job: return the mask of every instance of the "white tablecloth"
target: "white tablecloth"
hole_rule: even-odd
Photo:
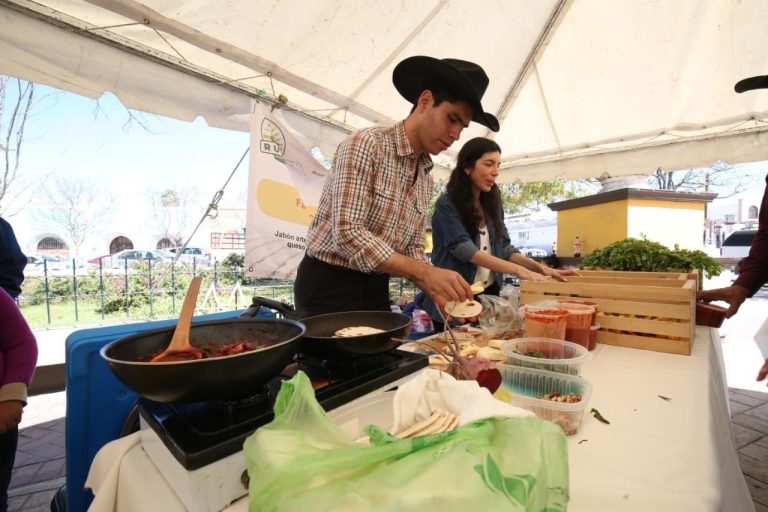
[[[593,384],[590,408],[597,408],[611,424],[600,423],[587,413],[577,434],[568,438],[571,480],[569,511],[582,512],[609,511],[742,512],[755,510],[740,468],[731,433],[727,393],[719,335],[715,329],[697,327],[692,356],[683,356],[603,345],[599,345],[581,373]],[[97,455],[91,468],[87,484],[97,494],[91,511],[184,511],[183,507],[138,443],[138,433],[105,446]],[[247,512],[247,497],[226,508],[227,512]]]

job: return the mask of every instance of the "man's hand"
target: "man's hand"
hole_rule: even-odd
[[[766,359],[757,376],[757,381],[761,381],[765,379],[768,374],[768,359]]]
[[[748,290],[741,286],[733,285],[729,287],[717,289],[701,291],[697,291],[697,300],[707,302],[715,300],[721,300],[729,303],[729,308],[726,313],[726,318],[730,318],[737,313],[741,305],[746,299],[748,294]]]
[[[473,294],[470,285],[462,278],[460,274],[454,271],[428,265],[424,265],[421,273],[414,279],[418,287],[431,297],[437,306],[441,311],[445,311],[444,307],[448,301],[455,301],[459,302],[473,298]]]
[[[16,400],[10,400],[8,401],[0,402],[0,434],[4,434],[12,429],[17,427],[21,420],[23,406],[23,402]]]

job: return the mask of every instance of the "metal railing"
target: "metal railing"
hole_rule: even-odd
[[[123,260],[118,268],[102,265],[80,268],[70,261],[60,267],[50,266],[45,262],[40,266],[27,269],[21,293],[17,301],[32,328],[71,327],[171,318],[176,316],[190,279],[198,274],[203,278],[197,310],[204,313],[243,309],[250,304],[252,296],[261,296],[290,303],[294,302],[292,280],[247,278],[240,267],[232,267],[216,262],[210,266],[198,266],[194,260],[171,267],[168,263],[151,260],[135,263]],[[418,293],[418,289],[407,279],[393,278],[390,282],[390,296],[393,303],[407,302]]]

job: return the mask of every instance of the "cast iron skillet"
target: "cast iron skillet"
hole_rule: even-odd
[[[291,361],[297,352],[299,340],[306,330],[302,324],[293,320],[277,319],[245,318],[247,311],[240,319],[204,321],[193,324],[189,335],[193,346],[210,345],[218,346],[239,341],[253,341],[263,348],[235,355],[188,361],[147,363],[151,355],[166,348],[172,336],[175,326],[168,327],[120,338],[102,347],[100,353],[116,377],[126,386],[144,397],[160,402],[197,402],[217,399],[234,400],[252,395],[265,383],[280,373]],[[265,343],[265,338],[272,340]]]
[[[305,325],[306,330],[300,343],[299,351],[303,354],[327,359],[340,359],[384,353],[394,349],[402,343],[399,339],[407,338],[411,325],[411,318],[403,314],[385,311],[353,311],[326,314],[299,319]],[[285,303],[261,297],[253,297],[253,303],[246,312],[255,315],[261,306],[277,311],[287,318],[296,318],[297,315],[293,307]],[[342,338],[334,337],[334,333],[342,327],[365,326],[383,329],[382,333]]]

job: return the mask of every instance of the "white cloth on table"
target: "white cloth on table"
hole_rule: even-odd
[[[459,416],[459,426],[478,420],[491,417],[534,416],[531,412],[496,399],[491,394],[488,389],[482,387],[475,381],[458,380],[446,373],[433,369],[426,369],[415,377],[399,387],[394,396],[394,419],[391,431],[397,432],[429,417],[434,410],[444,410]]]

